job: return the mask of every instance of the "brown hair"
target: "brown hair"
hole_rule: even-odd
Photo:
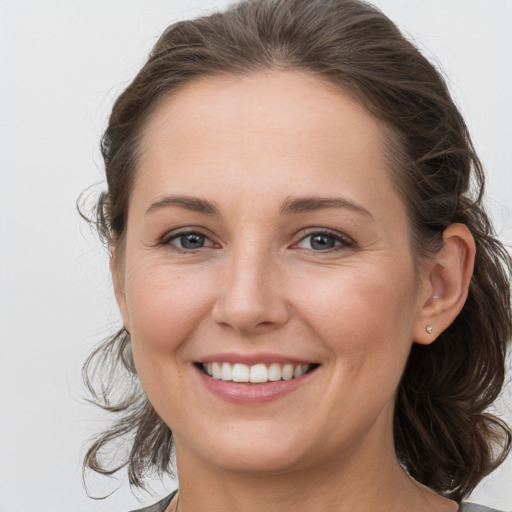
[[[100,195],[97,205],[96,225],[101,236],[111,249],[121,246],[125,232],[129,197],[137,167],[139,143],[144,124],[161,99],[191,81],[218,74],[244,74],[263,69],[303,70],[349,92],[392,129],[393,136],[388,148],[393,165],[395,182],[408,208],[413,249],[418,261],[439,249],[444,228],[457,221],[466,224],[475,238],[477,250],[474,274],[465,306],[451,326],[430,346],[414,345],[398,390],[394,422],[396,454],[407,471],[419,482],[448,497],[458,500],[468,495],[478,482],[504,460],[511,448],[512,432],[506,424],[486,411],[499,394],[504,382],[507,346],[511,336],[510,281],[511,259],[496,237],[482,204],[484,174],[462,117],[453,102],[442,76],[382,12],[359,0],[245,0],[220,13],[171,25],[158,40],[141,71],[116,101],[100,147],[105,161],[108,190]],[[92,352],[84,367],[85,380],[95,400],[104,409],[117,413],[116,423],[96,439],[85,456],[84,467],[109,475],[128,464],[130,484],[143,488],[146,471],[171,472],[172,434],[143,395],[131,355],[129,334],[123,329]],[[130,438],[131,450],[126,459],[111,468],[101,460],[105,449],[123,436]]]

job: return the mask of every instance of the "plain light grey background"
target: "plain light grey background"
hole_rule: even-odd
[[[110,285],[106,253],[76,213],[75,200],[81,191],[102,179],[98,142],[113,100],[134,75],[161,31],[170,23],[227,4],[223,1],[203,0],[66,0],[0,0],[0,427],[0,512],[120,511],[138,507],[142,503],[130,494],[124,475],[109,480],[91,478],[91,491],[103,494],[121,488],[104,502],[88,499],[81,485],[80,465],[86,440],[104,425],[105,418],[84,402],[85,393],[80,378],[81,365],[90,348],[119,325],[119,319]],[[512,243],[512,175],[510,163],[512,104],[512,0],[375,0],[445,71],[455,98],[464,113],[489,176],[488,185],[489,204],[503,240]],[[512,455],[500,471],[486,479],[473,494],[473,500],[505,510],[512,510]],[[496,408],[512,423],[512,385]],[[144,504],[156,500],[148,495],[138,495]],[[154,490],[164,495],[165,489],[155,482]],[[173,482],[166,482],[167,489],[173,489]]]

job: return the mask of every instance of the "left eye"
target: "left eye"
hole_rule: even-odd
[[[213,245],[210,239],[201,233],[195,232],[186,232],[177,234],[168,239],[166,243],[177,247],[181,249],[193,250]]]
[[[337,247],[347,247],[351,245],[349,241],[338,235],[328,232],[314,232],[316,233],[311,233],[302,239],[297,245],[298,247],[315,251],[326,251],[334,249]]]

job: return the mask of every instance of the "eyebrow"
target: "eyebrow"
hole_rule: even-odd
[[[210,202],[199,198],[187,196],[175,195],[163,197],[152,203],[146,211],[145,214],[151,213],[162,208],[173,206],[179,207],[187,210],[201,213],[207,215],[219,215],[219,210]]]
[[[280,214],[291,213],[305,213],[317,210],[332,208],[344,208],[364,215],[373,218],[370,212],[360,205],[346,199],[338,197],[322,197],[312,196],[310,197],[288,198],[283,203],[280,209]]]
[[[310,197],[288,198],[282,204],[280,210],[280,214],[295,213],[305,213],[317,210],[333,208],[345,208],[372,218],[371,213],[366,209],[360,205],[343,198],[337,197],[322,197],[312,196]],[[171,195],[159,199],[151,204],[145,213],[147,214],[160,209],[173,206],[200,213],[207,215],[220,215],[218,208],[209,201],[195,197],[178,195]]]

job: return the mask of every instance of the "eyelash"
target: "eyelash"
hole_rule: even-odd
[[[322,236],[334,239],[334,243],[338,242],[338,245],[333,247],[322,250],[316,250],[309,248],[305,249],[310,252],[317,253],[324,253],[347,249],[356,247],[355,242],[349,237],[330,230],[324,229],[320,229],[311,231],[301,238],[298,243],[294,244],[296,246],[300,243],[308,239],[308,238],[312,240],[315,237]]]
[[[164,237],[160,244],[164,246],[172,246],[176,250],[183,253],[194,253],[206,248],[212,247],[215,245],[208,236],[198,230],[187,230],[176,233],[172,233]],[[305,241],[309,238],[311,240],[315,237],[323,236],[334,240],[335,245],[326,249],[316,250],[312,248],[302,248],[311,253],[328,253],[341,250],[344,250],[356,247],[356,243],[349,237],[327,229],[319,229],[308,232],[299,241],[294,244],[293,248],[297,248],[299,244]],[[195,248],[188,248],[176,245],[171,242],[182,239],[188,236],[195,235],[203,240],[203,245],[206,240],[210,240],[210,244]]]
[[[161,245],[167,246],[171,245],[177,250],[184,253],[196,252],[206,247],[214,246],[213,241],[210,245],[204,246],[204,245],[198,248],[190,248],[180,247],[176,245],[172,244],[173,241],[182,239],[188,236],[194,235],[201,238],[205,240],[210,240],[208,236],[201,232],[197,230],[188,230],[175,233],[173,233],[164,237],[161,242]]]

